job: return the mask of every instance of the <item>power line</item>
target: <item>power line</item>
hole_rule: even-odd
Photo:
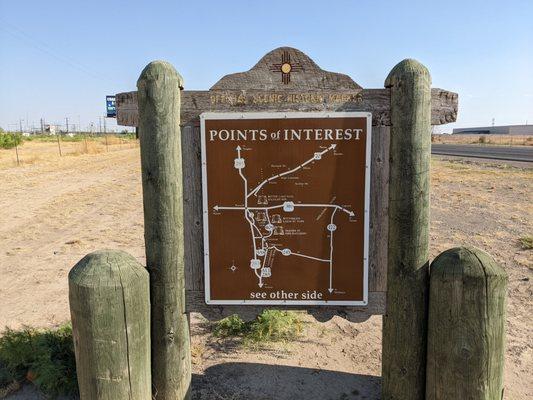
[[[95,79],[102,80],[112,83],[114,83],[111,79],[94,72],[82,64],[66,56],[59,54],[50,46],[43,42],[34,38],[15,25],[1,18],[0,19],[0,29],[2,29],[9,34],[19,40],[24,42],[28,45],[43,52],[56,60],[68,65],[73,68]]]

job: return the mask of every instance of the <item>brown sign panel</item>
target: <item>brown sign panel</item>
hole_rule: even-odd
[[[368,301],[368,256],[371,114],[363,112],[323,112],[319,113],[203,113],[201,117],[206,303],[211,304],[298,304],[321,305],[366,305]]]

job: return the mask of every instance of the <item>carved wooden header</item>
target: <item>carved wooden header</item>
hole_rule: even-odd
[[[323,70],[303,52],[293,48],[281,47],[268,53],[249,71],[227,75],[222,78],[207,91],[194,91],[184,90],[181,95],[181,125],[199,125],[199,114],[208,111],[233,112],[256,111],[365,111],[373,113],[373,126],[390,126],[390,96],[389,89],[363,89],[347,75]],[[434,87],[432,91],[432,125],[438,125],[457,121],[458,94]],[[116,94],[117,120],[118,125],[138,126],[137,92],[134,91]]]

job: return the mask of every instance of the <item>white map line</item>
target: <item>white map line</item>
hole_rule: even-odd
[[[280,177],[296,172],[301,169],[308,164],[314,161],[321,159],[322,155],[326,154],[327,152],[336,148],[336,144],[331,144],[328,148],[322,151],[317,153],[311,158],[294,168],[290,170],[271,177],[267,179],[262,182],[247,195],[247,197],[253,195],[257,195],[257,193],[260,189],[263,186],[267,183]],[[319,154],[320,158],[317,158],[317,154]]]
[[[331,263],[331,260],[329,259],[323,259],[311,256],[310,256],[296,252],[291,252],[291,255],[296,256],[302,257],[306,258],[311,259],[322,262],[326,262]]]
[[[332,281],[333,275],[333,242],[334,230],[330,228],[330,245],[329,272],[329,286],[328,290],[331,294],[333,291]],[[337,210],[337,207],[333,212],[331,216],[330,222],[331,226],[333,226],[334,216]]]
[[[243,209],[245,218],[248,222],[250,226],[254,250],[254,260],[256,257],[257,250],[256,247],[254,229],[255,224],[254,223],[251,219],[249,215],[248,206],[247,208],[248,200],[248,195],[247,197],[248,187],[247,180],[243,173],[242,172],[242,168],[238,168],[239,170],[239,174],[243,180],[244,186],[244,192],[245,194],[244,199],[244,203],[245,205]],[[241,149],[240,146],[237,146],[236,151],[237,149],[238,159],[241,159],[240,154]]]
[[[282,208],[284,207],[284,204],[277,205],[266,207],[253,207],[231,206],[220,206],[216,205],[212,208],[216,211],[223,210],[246,210],[244,209],[253,210],[270,210]],[[355,213],[341,206],[333,204],[310,204],[294,203],[293,206],[296,207],[309,207],[330,208],[334,208],[339,209],[346,213],[350,216],[354,216]]]
[[[254,271],[255,275],[259,278],[259,281],[258,286],[261,287],[263,286],[262,277],[257,271],[259,270],[255,269]]]
[[[255,222],[255,216],[253,214],[249,214],[250,217],[252,221],[253,226],[259,234],[260,235],[259,237],[255,237],[255,234],[254,237],[258,239],[263,237],[263,235],[260,230],[257,226]]]
[[[332,144],[326,149],[320,152],[316,152],[313,157],[303,163],[292,169],[269,178],[263,181],[250,192],[248,192],[248,182],[242,171],[245,166],[245,160],[241,156],[242,147],[236,146],[237,157],[234,161],[244,185],[244,206],[220,206],[216,205],[212,208],[217,212],[223,210],[237,210],[244,211],[244,216],[250,227],[253,246],[253,257],[250,265],[259,281],[258,286],[263,287],[263,277],[271,277],[270,267],[264,266],[269,255],[269,250],[274,250],[285,256],[294,256],[301,257],[329,264],[329,286],[328,290],[331,294],[334,289],[332,284],[333,272],[333,232],[337,229],[333,222],[336,210],[340,210],[353,217],[355,213],[339,205],[333,204],[314,204],[287,202],[281,204],[265,207],[248,207],[248,199],[252,194],[257,196],[257,193],[265,184],[283,176],[296,172],[311,162],[321,159],[324,154],[331,150],[335,149],[336,145]],[[277,246],[268,246],[268,239],[273,235],[274,231],[268,211],[281,208],[289,212],[293,211],[294,207],[334,208],[327,229],[330,233],[330,255],[329,259],[324,259],[304,254],[287,249],[279,249]],[[263,235],[256,223],[254,214],[249,210],[261,210],[265,212],[266,219],[270,227],[268,236]],[[262,260],[258,259],[257,239],[261,239],[261,252],[259,256],[264,258]],[[259,233],[259,236],[255,236],[254,229]]]
[[[262,236],[262,247],[264,250],[265,246],[265,240],[271,237],[272,236],[274,231],[272,229],[269,234],[266,236]],[[265,210],[265,215],[267,219],[267,224],[271,224],[270,219],[268,212],[268,210]],[[266,253],[265,255],[265,260],[266,258]]]

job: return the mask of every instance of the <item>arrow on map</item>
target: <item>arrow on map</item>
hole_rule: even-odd
[[[215,211],[218,211],[219,210],[219,206],[217,205],[216,205],[213,207]]]
[[[332,293],[334,289],[333,289],[332,285],[332,281],[333,267],[332,261],[330,258],[330,262],[329,279],[329,287],[328,289],[329,293]]]
[[[241,152],[240,154],[241,148],[239,144],[236,148],[236,149],[238,153],[238,158],[241,158]]]

